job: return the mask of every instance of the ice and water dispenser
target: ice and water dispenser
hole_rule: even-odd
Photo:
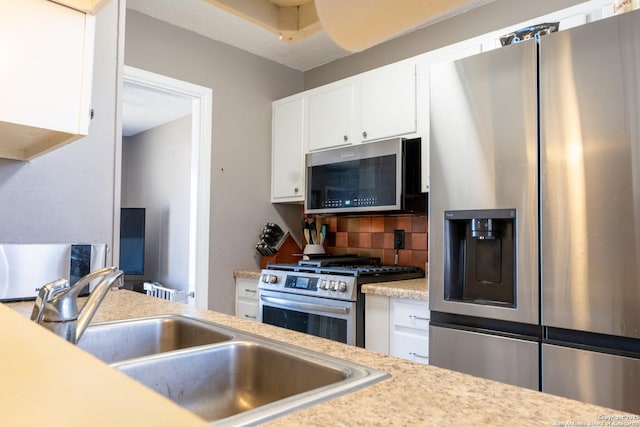
[[[456,301],[512,307],[516,305],[515,249],[516,245],[516,209],[492,209],[484,210],[445,211],[444,238],[444,300]]]

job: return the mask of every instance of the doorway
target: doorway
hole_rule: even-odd
[[[189,223],[185,226],[188,231],[188,239],[184,239],[188,254],[186,258],[188,303],[200,308],[208,308],[208,276],[210,191],[211,131],[212,89],[124,65],[123,74],[123,103],[135,103],[135,109],[123,107],[123,124],[134,116],[139,118],[138,122],[148,120],[158,113],[162,116],[158,122],[142,123],[139,129],[152,128],[158,124],[182,117],[189,116],[175,121],[183,122],[190,119],[190,142],[187,157],[185,191],[188,191],[188,207],[185,207],[185,218]],[[120,221],[115,221],[118,230],[114,230],[114,236],[119,237]],[[126,91],[136,91],[132,99],[128,99]],[[120,147],[119,153],[121,157],[124,147]],[[143,111],[143,114],[130,113],[136,111]],[[115,190],[121,192],[121,187]],[[144,98],[149,102],[143,103]],[[122,200],[121,193],[118,199]]]

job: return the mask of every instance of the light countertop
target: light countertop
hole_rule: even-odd
[[[427,366],[327,340],[210,311],[202,310],[124,290],[110,291],[93,321],[103,321],[173,313],[181,313],[353,361],[389,373],[391,378],[365,388],[298,411],[267,423],[275,426],[306,425],[326,426],[331,425],[510,425],[553,426],[560,422],[597,423],[604,416],[616,415],[620,412],[513,386],[507,385],[431,366]],[[84,425],[204,425],[196,418],[81,351],[25,319],[31,312],[32,302],[0,305],[0,323],[2,330],[2,361],[0,375],[2,379],[0,421],[5,425],[79,426]],[[50,417],[46,414],[50,410],[71,416]],[[37,403],[44,399],[49,399],[43,410]],[[56,375],[58,371],[73,372],[74,375]],[[19,316],[10,307],[24,316]]]
[[[362,292],[365,294],[379,295],[388,297],[424,301],[428,301],[428,278],[421,278],[419,279],[403,280],[368,284],[362,285]]]

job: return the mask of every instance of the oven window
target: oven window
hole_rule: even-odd
[[[286,328],[287,329],[306,333],[344,343],[347,343],[347,320],[295,311],[286,309],[270,307],[264,304],[262,314],[264,323]]]

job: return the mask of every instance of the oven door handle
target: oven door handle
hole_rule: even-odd
[[[341,314],[349,314],[349,307],[338,307],[325,305],[321,304],[309,303],[287,300],[287,299],[278,298],[261,295],[261,299],[266,302],[277,304],[290,308],[296,308],[302,310],[310,310],[318,312]]]

